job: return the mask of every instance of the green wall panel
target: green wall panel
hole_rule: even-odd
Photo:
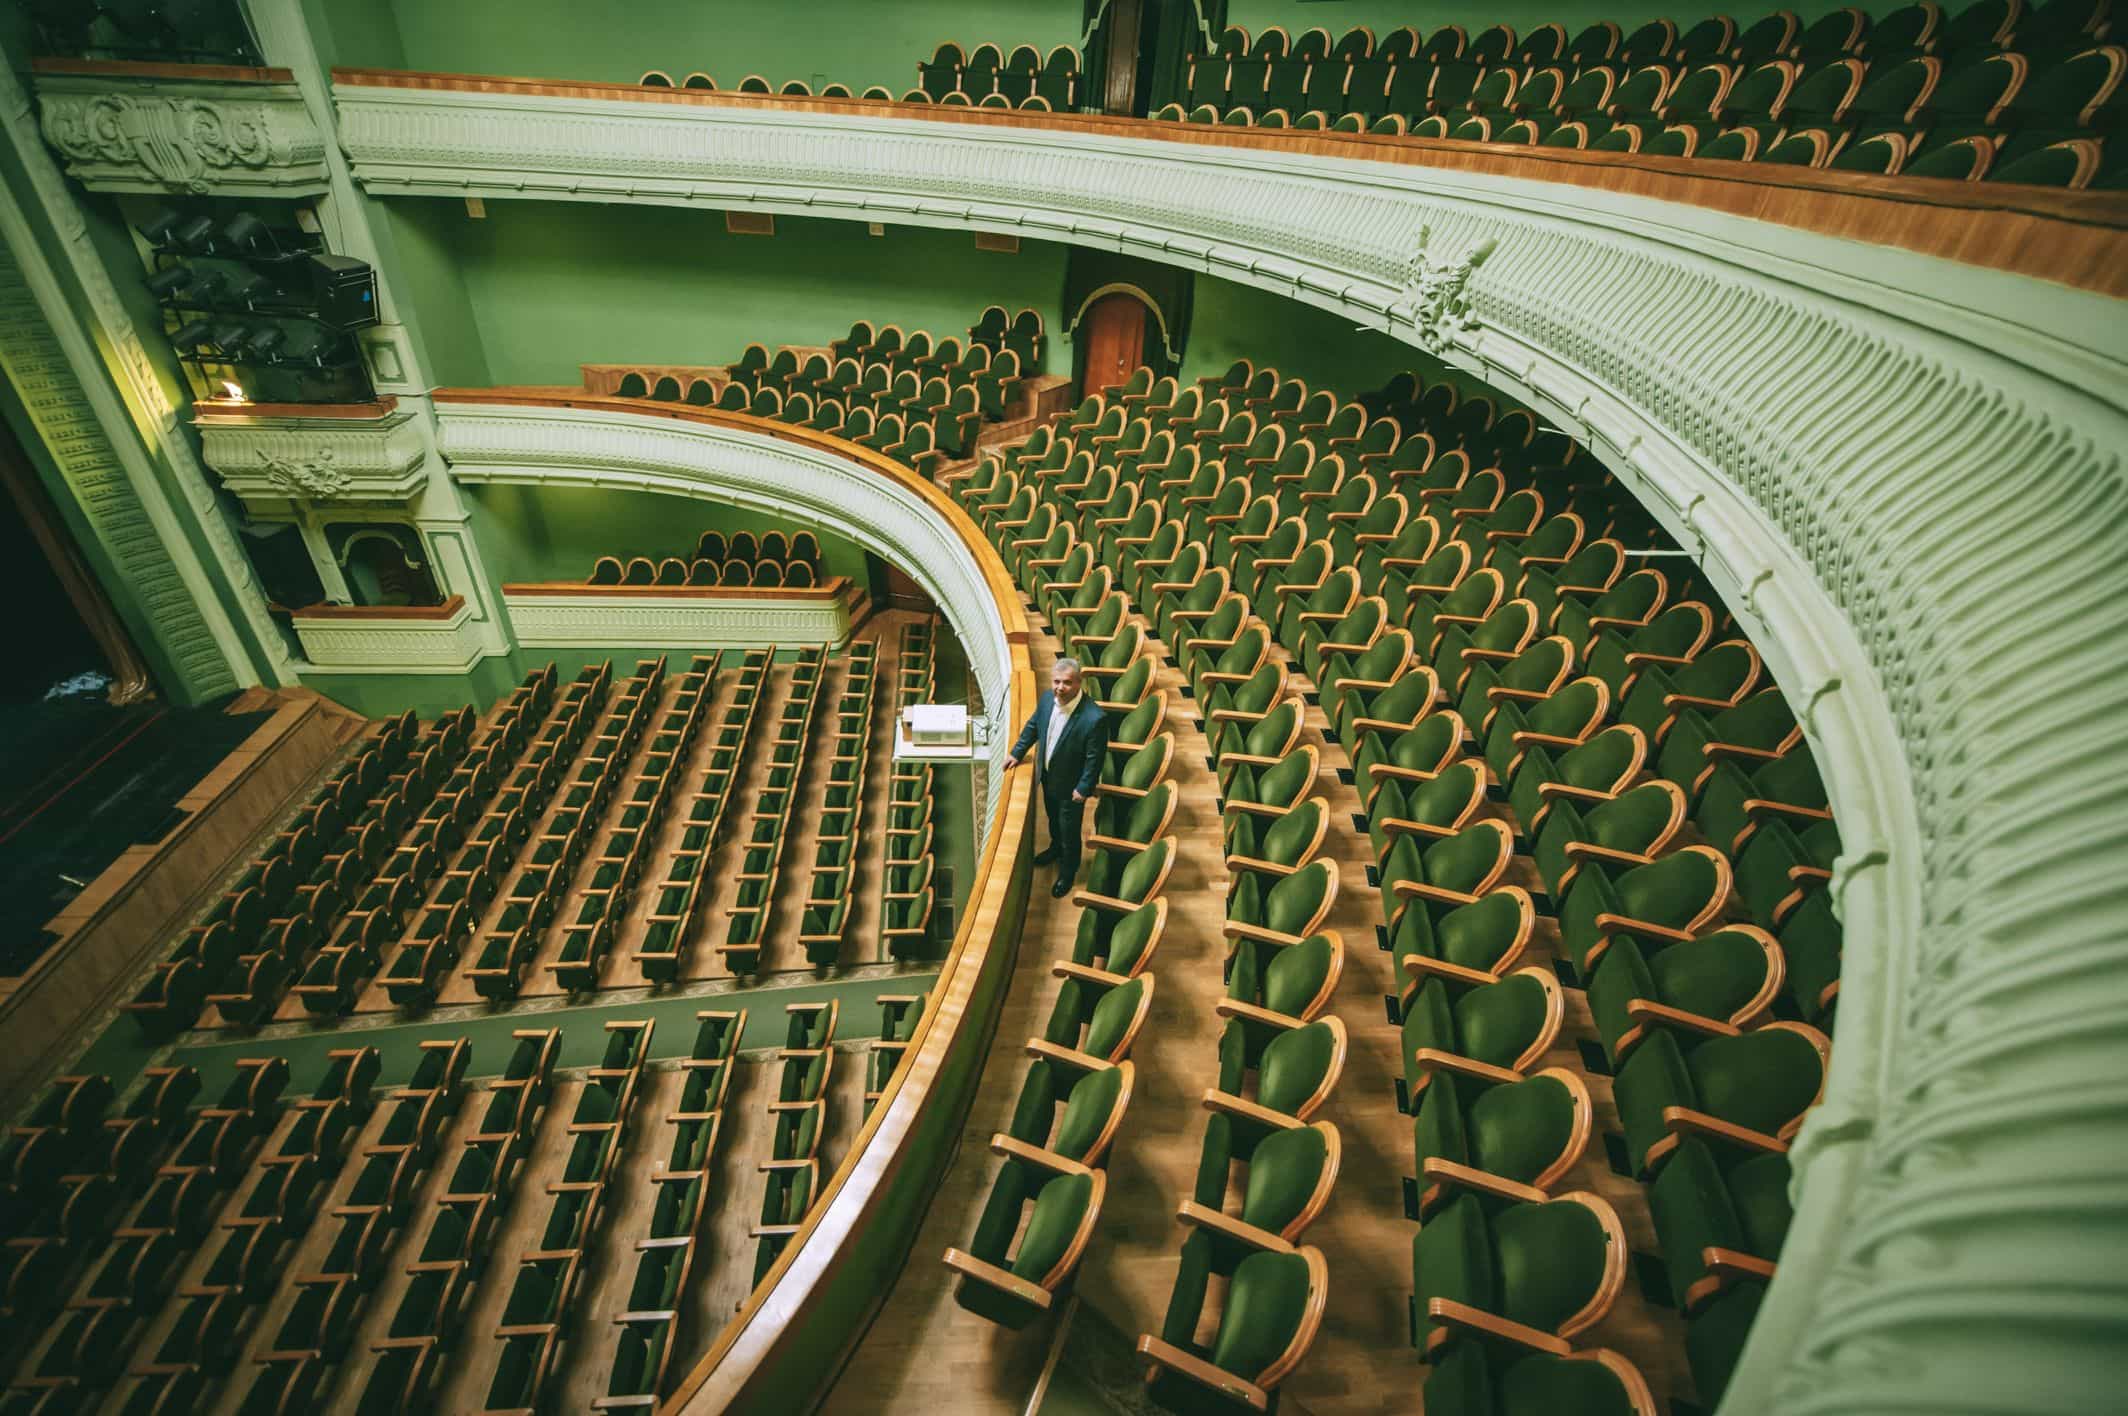
[[[1261,361],[1273,350],[1280,374],[1303,378],[1310,387],[1328,387],[1348,398],[1383,385],[1394,373],[1412,368],[1431,381],[1443,379],[1476,388],[1475,382],[1384,333],[1360,327],[1336,314],[1253,287],[1202,275],[1196,278],[1191,330],[1180,377],[1185,381],[1220,373],[1241,357]],[[1276,330],[1276,339],[1267,339],[1267,332]]]
[[[421,305],[439,383],[579,383],[581,363],[645,362],[719,364],[736,360],[748,342],[825,344],[861,317],[961,337],[987,304],[1038,308],[1052,331],[1057,327],[1066,251],[1058,244],[1027,242],[1018,253],[979,252],[970,233],[892,226],[876,238],[857,222],[779,216],[774,237],[730,235],[717,212],[661,207],[535,202],[493,203],[484,219],[469,218],[461,202],[406,198],[392,202],[395,229],[419,252],[412,278],[418,305],[426,288],[438,287],[455,310],[454,277],[468,297],[473,329],[464,336],[437,328],[451,321]],[[1050,362],[1063,354],[1051,340]]]
[[[499,582],[585,579],[599,554],[690,557],[702,530],[795,530],[799,524],[751,510],[694,498],[633,491],[496,484],[465,484],[462,488],[485,564]],[[843,537],[815,531],[822,543],[823,570],[865,582],[864,551]]]
[[[677,79],[693,69],[706,72],[730,89],[749,73],[759,73],[778,85],[793,78],[820,85],[835,80],[857,88],[880,83],[899,93],[917,84],[916,65],[942,41],[1038,45],[1077,44],[1081,31],[1081,0],[809,0],[802,4],[738,0],[632,0],[625,4],[554,0],[393,0],[390,10],[407,67],[518,76],[635,82],[646,69],[664,69]],[[343,11],[350,19],[385,9],[377,0],[333,0],[336,24]]]

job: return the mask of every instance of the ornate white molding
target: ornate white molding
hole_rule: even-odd
[[[2113,1079],[2128,1073],[2128,899],[2117,846],[2128,790],[2127,558],[2128,326],[2117,302],[2062,286],[1629,195],[1403,164],[888,116],[342,86],[336,95],[355,174],[370,191],[733,206],[1004,231],[1146,254],[1288,295],[1387,330],[1522,398],[1595,447],[1702,563],[1802,711],[1847,841],[1836,887],[1847,939],[1839,1044],[1826,1100],[1795,1148],[1797,1220],[1725,1408],[1731,1412],[2093,1408],[2115,1399],[2106,1373],[2128,1331],[2128,1238],[2114,1146],[2128,1110]],[[2047,1351],[2047,1381],[1988,1353]]]
[[[608,647],[698,651],[710,647],[752,647],[776,645],[843,644],[850,631],[848,605],[840,598],[791,599],[629,596],[610,593],[512,595],[506,589],[503,599],[515,641],[523,648]]]
[[[699,497],[761,510],[844,536],[904,569],[930,596],[968,654],[971,672],[986,706],[1007,703],[1012,657],[982,567],[937,511],[913,489],[821,448],[728,426],[600,410],[441,402],[436,405],[439,447],[455,478],[465,482],[591,486]],[[993,737],[989,801],[1002,800],[997,781],[1009,742],[999,733]]]
[[[461,599],[448,618],[414,617],[399,619],[370,613],[356,619],[341,615],[308,616],[298,611],[292,623],[313,672],[340,674],[465,674],[487,653],[470,603]]]
[[[428,441],[414,409],[401,408],[374,419],[279,417],[246,417],[219,413],[199,418],[204,459],[231,493],[240,497],[255,514],[285,514],[292,503],[312,506],[406,504],[426,489]]]
[[[324,138],[293,84],[43,73],[35,79],[45,138],[66,161],[68,173],[92,190],[106,191],[290,197],[324,192],[327,184]]]
[[[267,612],[264,592],[232,525],[178,424],[178,418],[62,175],[36,132],[30,100],[11,67],[0,63],[0,127],[29,181],[19,210],[0,202],[0,224],[10,224],[6,239],[16,247],[74,370],[108,369],[115,392],[85,373],[81,383],[89,405],[111,434],[112,446],[237,682],[293,682],[292,654]],[[55,230],[66,269],[88,299],[85,313],[67,296],[35,250],[26,220],[12,227],[34,205]],[[233,604],[226,608],[214,582],[218,577]],[[205,544],[205,556],[193,550],[194,536]],[[158,475],[159,466],[171,481],[167,492]]]

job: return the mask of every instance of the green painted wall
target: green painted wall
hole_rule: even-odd
[[[461,487],[484,561],[498,582],[585,579],[601,554],[690,557],[703,530],[794,530],[799,524],[739,507],[689,497],[583,488],[469,484]],[[865,582],[864,551],[843,537],[815,531],[822,543],[823,570]]]
[[[719,212],[653,206],[528,202],[493,203],[485,219],[470,219],[460,202],[408,198],[388,203],[401,247],[418,253],[412,268],[401,273],[422,313],[440,383],[579,383],[581,363],[650,362],[720,364],[736,360],[748,342],[820,344],[845,334],[854,319],[864,318],[961,337],[987,304],[1038,308],[1050,329],[1057,329],[1066,252],[1058,244],[1028,242],[1016,253],[979,252],[970,233],[892,226],[876,238],[857,222],[779,216],[774,237],[730,235]],[[440,317],[422,301],[429,290],[438,290],[451,311]],[[454,286],[462,282],[473,326],[466,330]],[[1051,340],[1050,363],[1069,361]]]
[[[1520,35],[1546,22],[1558,22],[1571,38],[1588,24],[1608,19],[1627,29],[1654,18],[1669,17],[1683,30],[1695,19],[1710,15],[1730,15],[1741,27],[1777,8],[1789,8],[1806,22],[1844,6],[1836,0],[1804,0],[1779,7],[1769,4],[1679,6],[1648,0],[1511,0],[1504,4],[1475,7],[1420,5],[1407,0],[1228,0],[1226,23],[1244,27],[1253,35],[1272,25],[1284,26],[1290,36],[1318,26],[1338,35],[1362,24],[1373,29],[1378,41],[1396,28],[1413,25],[1423,34],[1443,25],[1460,22],[1471,35],[1493,24],[1508,24]],[[1874,17],[1902,7],[1904,0],[1854,0],[1857,6]],[[1963,7],[1954,0],[1943,7],[1948,14]]]
[[[899,93],[917,84],[916,65],[942,41],[1038,45],[1076,44],[1080,36],[1081,0],[787,0],[634,0],[584,4],[584,0],[392,0],[389,10],[407,66],[422,69],[634,83],[647,68],[666,70],[677,79],[696,69],[733,88],[750,72],[777,83],[800,78],[816,87],[835,80],[857,89],[879,83]],[[351,16],[385,12],[382,0],[328,0],[331,10]]]
[[[1327,387],[1347,398],[1381,386],[1393,373],[1414,368],[1430,381],[1445,378],[1474,388],[1476,383],[1380,331],[1362,328],[1342,316],[1253,287],[1202,275],[1196,278],[1191,329],[1180,376],[1185,381],[1222,372],[1237,359],[1274,357],[1282,375],[1302,377],[1310,387]]]

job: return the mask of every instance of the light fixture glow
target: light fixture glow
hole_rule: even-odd
[[[237,403],[250,403],[249,399],[242,387],[233,380],[224,380],[222,385],[229,401]]]

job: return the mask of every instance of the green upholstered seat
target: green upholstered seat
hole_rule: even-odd
[[[1436,976],[1424,978],[1402,1004],[1401,1040],[1407,1092],[1415,1096],[1433,1081],[1434,1058],[1420,1058],[1421,1049],[1511,1072],[1522,1072],[1543,1053],[1559,1030],[1563,1005],[1557,981],[1548,971],[1531,965],[1486,983],[1468,983]]]
[[[1497,976],[1513,967],[1527,947],[1534,928],[1536,911],[1529,893],[1513,885],[1494,888],[1474,902],[1439,912],[1427,909],[1405,910],[1389,935],[1393,957],[1401,974],[1408,977],[1403,990],[1407,996],[1428,973],[1424,966],[1406,961],[1412,957],[1443,963],[1453,968]]]
[[[1585,742],[1557,754],[1542,742],[1527,747],[1508,785],[1508,803],[1524,836],[1540,833],[1553,801],[1570,801],[1585,809],[1619,794],[1640,771],[1647,757],[1646,742],[1637,729],[1618,723],[1598,733]]]
[[[1717,712],[1738,702],[1757,681],[1761,665],[1756,651],[1744,640],[1729,640],[1709,647],[1686,665],[1642,664],[1620,702],[1619,721],[1637,727],[1651,744],[1661,745],[1676,713],[1688,708]]]
[[[1327,1267],[1320,1253],[1306,1245],[1291,1253],[1258,1252],[1240,1260],[1226,1286],[1215,1335],[1210,1345],[1198,1345],[1193,1338],[1200,1324],[1210,1263],[1205,1244],[1190,1252],[1200,1235],[1185,1243],[1182,1270],[1159,1337],[1141,1334],[1137,1351],[1150,1361],[1149,1391],[1154,1402],[1170,1410],[1196,1410],[1226,1403],[1238,1385],[1245,1403],[1261,1410],[1269,1405],[1269,1393],[1296,1365],[1314,1339],[1327,1295]],[[1173,1353],[1207,1362],[1229,1375],[1216,1390],[1206,1388],[1188,1367],[1162,1362],[1162,1353]]]
[[[1613,880],[1590,870],[1579,873],[1561,900],[1558,917],[1562,955],[1579,970],[1592,970],[1615,938],[1631,935],[1649,955],[1696,936],[1717,920],[1730,892],[1731,872],[1727,858],[1708,847],[1694,845],[1626,871]]]
[[[1438,1358],[1461,1324],[1443,1321],[1466,1309],[1479,1324],[1487,1315],[1558,1336],[1571,1336],[1603,1317],[1621,1286],[1626,1255],[1623,1228],[1609,1204],[1594,1195],[1579,1192],[1553,1199],[1490,1207],[1478,1194],[1465,1192],[1450,1199],[1421,1224],[1413,1241],[1414,1335],[1420,1353]]]
[[[1428,1416],[1553,1416],[1570,1412],[1577,1416],[1654,1416],[1656,1404],[1643,1375],[1624,1358],[1608,1349],[1581,1349],[1564,1356],[1504,1345],[1495,1351],[1475,1343],[1453,1343],[1440,1354],[1425,1387]]]
[[[1611,876],[1649,862],[1675,836],[1685,817],[1683,790],[1667,780],[1652,780],[1631,788],[1616,797],[1586,806],[1565,798],[1555,800],[1536,835],[1532,856],[1548,891],[1562,896],[1582,870],[1590,870]]]
[[[1748,1151],[1780,1151],[1822,1089],[1827,1044],[1822,1034],[1802,1024],[1778,1022],[1741,1035],[1704,1037],[1678,1027],[1655,1027],[1619,1068],[1612,1088],[1631,1157],[1642,1174],[1654,1173],[1677,1147],[1682,1134],[1706,1134],[1693,1118],[1711,1118],[1722,1138],[1713,1144]],[[1675,1126],[1664,1111],[1680,1107],[1687,1115]]]
[[[1023,1162],[1009,1159],[993,1190],[968,1251],[948,1250],[947,1262],[962,1274],[954,1296],[961,1307],[1009,1328],[1020,1328],[1050,1309],[1055,1295],[1069,1278],[1098,1218],[1106,1181],[1099,1171],[1054,1175],[1034,1190],[1034,1171]],[[1035,1294],[996,1281],[999,1273],[1035,1286]],[[1020,1212],[1032,1190],[1032,1208],[1020,1226]],[[1006,1254],[1016,1229],[1018,1245]]]
[[[1413,1122],[1414,1160],[1422,1193],[1422,1217],[1461,1189],[1452,1166],[1466,1167],[1546,1191],[1581,1158],[1589,1140],[1594,1110],[1585,1084],[1573,1073],[1556,1067],[1513,1082],[1449,1075],[1420,1094]]]
[[[1363,804],[1370,804],[1381,783],[1388,781],[1421,782],[1445,769],[1459,754],[1465,738],[1464,720],[1454,712],[1434,712],[1416,722],[1413,726],[1385,740],[1385,735],[1366,728],[1353,756],[1356,785]],[[1424,671],[1429,682],[1432,672]]]
[[[1646,1031],[1631,1007],[1637,1000],[1734,1026],[1751,1021],[1771,1005],[1783,982],[1783,961],[1779,945],[1763,931],[1751,926],[1732,926],[1647,956],[1633,936],[1617,936],[1586,983],[1590,1009],[1602,1042],[1615,1061],[1636,1047]]]
[[[1539,745],[1554,753],[1569,751],[1586,741],[1602,727],[1611,707],[1611,693],[1600,679],[1586,675],[1562,685],[1537,700],[1495,696],[1495,708],[1485,730],[1485,759],[1499,782],[1511,780],[1525,753]],[[1549,645],[1557,644],[1564,655],[1564,640],[1556,637],[1540,642],[1515,662]],[[1466,705],[1465,716],[1468,721],[1472,710]]]

